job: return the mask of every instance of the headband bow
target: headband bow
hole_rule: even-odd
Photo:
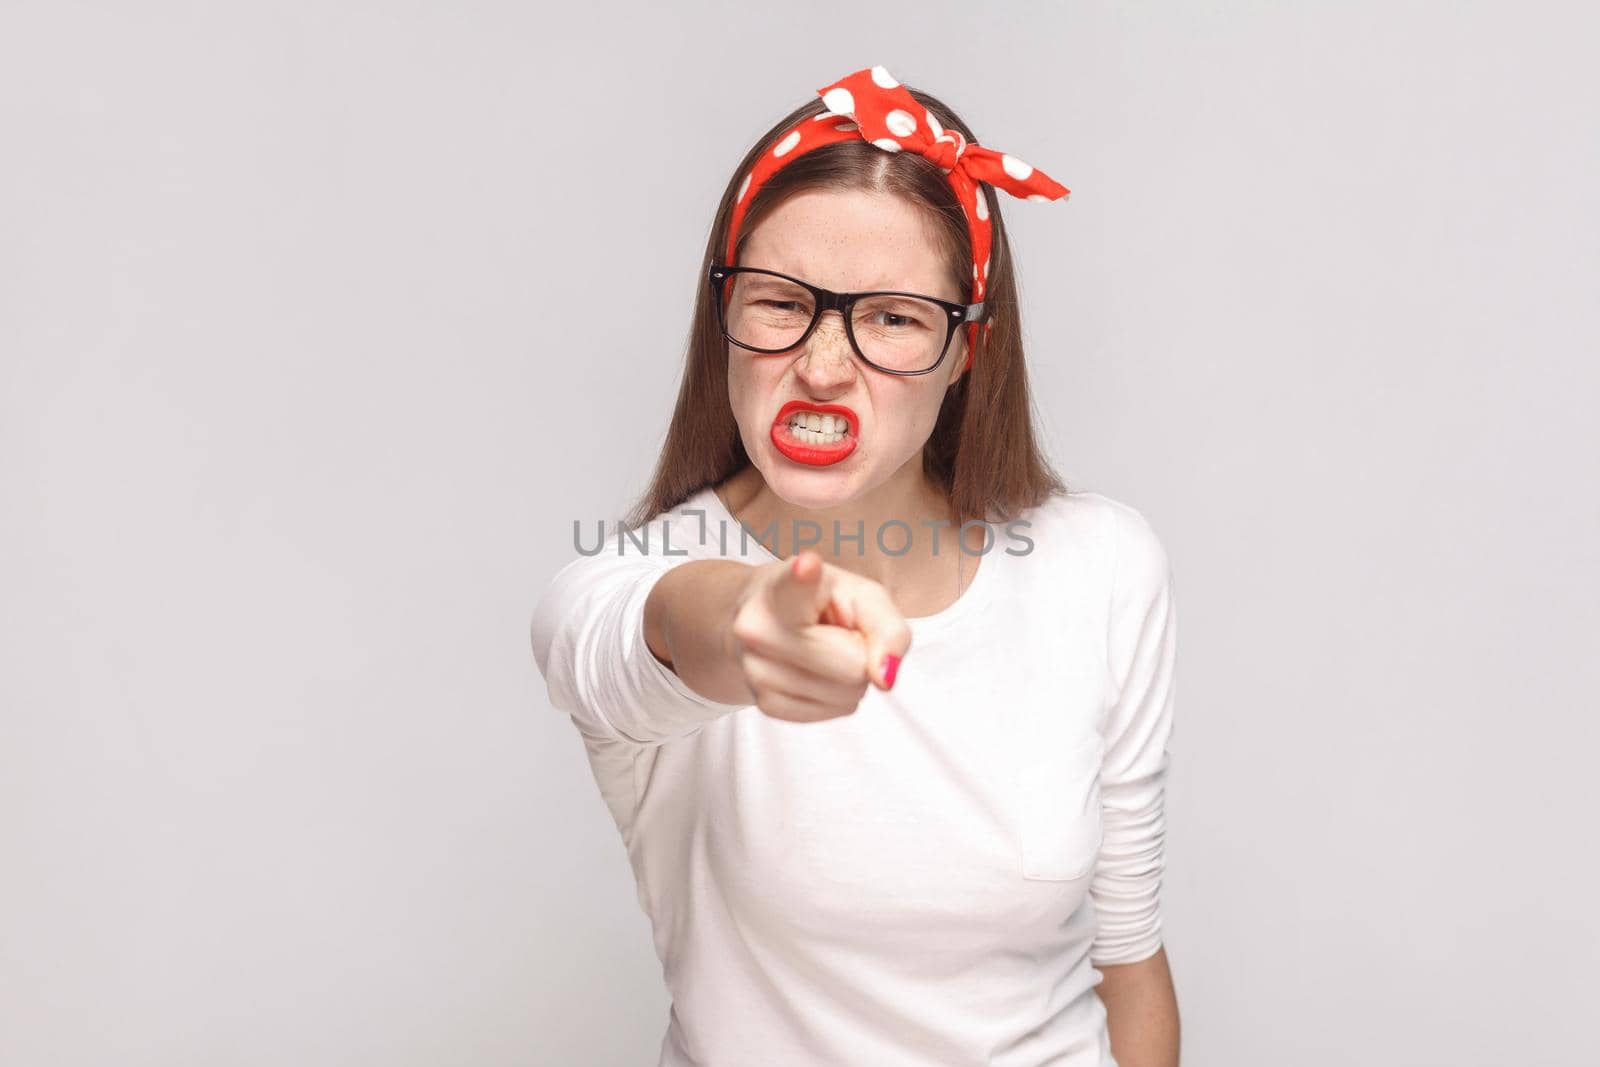
[[[763,151],[739,187],[729,224],[725,262],[732,266],[740,225],[757,192],[778,169],[814,148],[859,137],[888,152],[916,151],[942,168],[966,215],[973,254],[973,302],[982,301],[988,281],[991,245],[989,209],[981,184],[988,184],[1019,198],[1038,201],[1066,200],[1070,191],[1047,175],[1015,157],[968,141],[957,131],[945,129],[882,65],[855,72],[817,90],[828,110],[789,129],[769,150]],[[970,367],[978,323],[971,323],[967,362]],[[984,323],[986,335],[993,323]]]

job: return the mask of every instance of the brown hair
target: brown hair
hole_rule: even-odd
[[[991,332],[980,327],[971,365],[949,390],[923,453],[923,468],[931,483],[943,490],[961,521],[979,517],[1005,522],[1067,487],[1038,447],[1023,350],[1014,266],[1006,230],[992,190],[980,184],[989,207],[992,230],[992,263],[985,298]],[[741,179],[780,133],[827,109],[816,97],[781,120],[749,150],[724,191],[704,255],[683,376],[672,420],[650,484],[623,522],[633,529],[676,507],[703,488],[720,483],[749,463],[728,399],[727,344],[721,334],[706,274],[726,248],[729,219]],[[860,139],[817,147],[778,170],[756,194],[741,224],[740,248],[758,224],[790,195],[809,189],[860,189],[895,194],[925,210],[964,302],[972,299],[972,255],[966,218],[942,170],[917,152],[888,153]],[[958,130],[971,144],[977,140],[966,124],[938,99],[906,85],[913,98],[933,113],[944,128]]]

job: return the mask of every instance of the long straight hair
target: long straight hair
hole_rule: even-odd
[[[991,188],[978,186],[988,203],[993,236],[986,310],[992,331],[978,330],[970,368],[950,387],[921,457],[928,480],[945,494],[958,518],[1005,522],[1067,487],[1039,448],[1024,356],[1013,259],[1003,219]],[[707,273],[726,247],[729,220],[741,180],[780,134],[827,109],[816,97],[786,116],[755,143],[730,179],[718,208],[703,258],[684,370],[671,423],[649,486],[623,520],[631,529],[675,508],[703,488],[720,483],[750,463],[728,400],[728,345],[721,333]],[[819,146],[778,170],[756,194],[741,225],[737,253],[760,222],[789,197],[805,190],[860,190],[897,195],[927,213],[952,279],[969,304],[973,289],[971,243],[965,216],[940,167],[915,152],[888,153],[860,139]],[[937,98],[906,85],[914,99],[934,114],[944,128],[957,130],[971,143],[978,141],[968,126]]]

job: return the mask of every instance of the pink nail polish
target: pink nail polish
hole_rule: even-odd
[[[901,657],[891,653],[886,653],[883,658],[881,671],[884,681],[885,690],[891,689],[894,683]]]

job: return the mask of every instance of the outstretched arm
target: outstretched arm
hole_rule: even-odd
[[[748,705],[727,682],[711,686],[710,696],[695,686],[706,686],[708,656],[694,643],[693,627],[678,627],[674,641],[663,642],[657,610],[667,593],[688,613],[709,611],[696,592],[704,587],[712,593],[727,593],[726,579],[749,567],[727,561],[691,561],[671,568],[654,557],[602,554],[572,561],[558,572],[538,601],[531,625],[535,660],[546,681],[552,706],[569,714],[583,735],[634,745],[657,745],[695,732],[708,721]],[[694,661],[693,686],[668,664],[674,655],[686,654]]]

